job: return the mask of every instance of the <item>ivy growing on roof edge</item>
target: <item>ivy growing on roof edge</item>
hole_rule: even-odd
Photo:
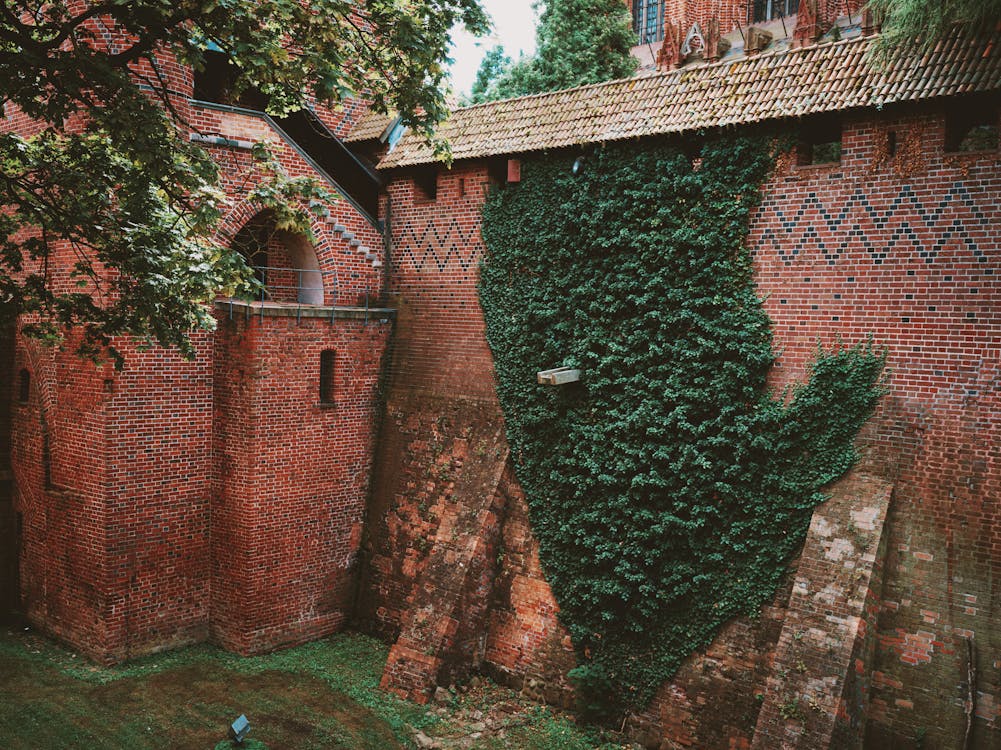
[[[597,720],[643,706],[689,654],[708,644],[724,623],[738,614],[753,614],[774,595],[791,556],[802,546],[813,508],[824,499],[822,488],[845,473],[857,460],[852,441],[881,396],[884,355],[869,342],[818,353],[807,382],[781,395],[768,392],[765,379],[774,361],[770,323],[755,292],[746,237],[749,219],[774,160],[773,145],[762,139],[727,137],[703,143],[696,154],[671,143],[609,146],[588,154],[577,177],[572,172],[573,155],[547,155],[524,163],[521,184],[491,193],[483,211],[483,236],[489,252],[481,273],[480,296],[496,366],[498,390],[518,478],[526,493],[543,566],[576,649],[579,666],[573,671],[582,708]],[[562,365],[581,368],[582,382],[558,388],[536,385],[536,371]]]

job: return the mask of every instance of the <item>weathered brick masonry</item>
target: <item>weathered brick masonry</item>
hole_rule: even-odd
[[[3,350],[14,358],[2,367],[29,377],[28,399],[14,398],[12,379],[3,378],[4,411],[0,411],[0,443],[15,482],[12,514],[0,500],[0,530],[20,547],[20,605],[31,622],[104,663],[207,638],[244,653],[262,651],[318,637],[338,629],[350,613],[375,434],[378,384],[393,314],[374,307],[383,290],[381,229],[340,191],[318,209],[310,237],[275,231],[273,220],[247,197],[247,189],[262,178],[249,150],[253,142],[266,141],[287,176],[312,175],[326,181],[304,149],[258,112],[191,100],[192,72],[164,57],[162,69],[192,138],[206,144],[218,161],[231,206],[222,228],[222,240],[237,243],[248,227],[267,236],[262,257],[266,301],[220,305],[216,333],[194,333],[195,357],[190,361],[157,347],[141,352],[127,342],[117,342],[127,361],[122,373],[80,361],[69,340],[65,351],[48,349],[20,337]],[[336,112],[317,111],[332,133],[343,135],[367,107],[359,100]],[[51,260],[56,284],[65,284],[74,258],[69,247],[57,247]],[[4,125],[28,135],[34,126],[13,111]],[[327,360],[326,392],[321,394],[321,361]]]
[[[12,327],[0,326],[0,539],[9,540],[0,550],[0,617],[18,609],[20,595],[18,562],[20,533],[13,503],[13,481],[10,466],[11,413],[14,400],[15,376],[13,356],[13,346],[14,332]]]
[[[261,318],[245,305],[230,318],[224,308],[216,338],[213,449],[216,471],[212,505],[212,630],[215,641],[240,652],[255,652],[312,639],[338,629],[351,610],[357,549],[360,544],[373,445],[377,382],[391,321],[385,314],[365,319],[364,312],[297,319],[297,310],[268,310]],[[331,402],[321,403],[317,386],[318,362],[324,349],[338,354]]]
[[[801,379],[817,347],[869,338],[889,348],[890,393],[863,435],[863,469],[896,485],[884,547],[889,549],[884,598],[877,624],[878,586],[854,607],[877,635],[846,666],[840,687],[871,700],[868,747],[893,747],[923,733],[929,746],[948,747],[965,729],[966,638],[974,637],[980,677],[974,747],[995,747],[997,631],[993,585],[998,546],[994,535],[999,476],[996,442],[999,318],[997,277],[999,202],[1001,191],[997,152],[949,153],[944,150],[946,105],[844,117],[840,163],[799,167],[793,154],[782,160],[766,187],[749,233],[758,286],[773,322],[780,359],[773,378],[776,388]],[[439,174],[437,200],[431,203],[404,171],[388,186],[393,218],[392,286],[405,313],[396,345],[391,393],[434,394],[423,406],[429,416],[447,412],[449,400],[473,399],[497,411],[494,394],[484,386],[492,376],[474,284],[484,249],[475,223],[491,164],[471,160]],[[759,704],[753,701],[719,719],[724,704],[713,699],[740,683],[743,695],[768,694],[763,677],[803,664],[809,676],[825,665],[806,656],[769,669],[786,603],[757,622],[731,626],[704,656],[697,657],[658,698],[654,734],[693,748],[739,746],[753,736]],[[504,523],[497,531],[504,554],[495,571],[494,611],[486,635],[485,668],[554,701],[564,700],[568,653],[522,512],[513,511],[519,492],[508,471]],[[414,593],[433,579],[394,575],[387,568],[367,594],[381,632],[395,635],[411,611]],[[375,513],[369,539],[376,560],[405,555],[425,535],[406,521],[418,513],[405,493],[397,496],[391,544]],[[823,710],[844,715],[859,733],[866,717],[848,715],[854,696]],[[407,466],[432,466],[426,445],[409,446]],[[451,496],[439,506],[445,515],[458,515],[471,499]],[[433,507],[443,495],[428,484],[423,502]],[[829,595],[853,599],[847,590]]]
[[[835,163],[809,164],[795,148],[777,163],[751,224],[748,242],[780,357],[772,379],[776,389],[802,379],[817,347],[871,338],[889,350],[890,391],[859,441],[864,460],[815,514],[809,538],[783,589],[757,619],[737,619],[702,653],[694,654],[627,729],[647,746],[709,748],[960,747],[972,716],[971,748],[1001,747],[1001,632],[997,624],[999,456],[999,231],[1001,192],[998,149],[956,152],[946,133],[956,111],[983,111],[998,126],[997,39],[966,51],[963,40],[895,73],[867,68],[864,38],[811,47],[808,42],[838,15],[840,3],[805,1],[804,25],[772,53],[706,66],[697,53],[686,70],[462,111],[451,120],[455,165],[446,171],[412,138],[384,157],[380,225],[343,191],[319,209],[309,238],[271,231],[269,215],[246,198],[246,186],[259,179],[248,145],[268,140],[288,175],[323,175],[309,152],[262,114],[190,99],[192,75],[167,59],[163,63],[192,132],[218,159],[232,204],[222,235],[232,243],[263,226],[268,301],[217,304],[218,331],[195,335],[196,359],[125,345],[124,372],[79,361],[73,353],[0,339],[0,533],[18,549],[16,598],[32,622],[103,662],[208,638],[240,652],[256,652],[315,638],[353,621],[393,642],[383,685],[421,701],[435,688],[481,669],[541,700],[571,705],[573,654],[541,565],[526,504],[509,459],[476,286],[483,251],[479,215],[489,186],[507,175],[508,158],[531,159],[535,151],[717,128],[768,127],[778,119],[824,114],[835,118],[842,148]],[[738,22],[747,5],[671,1],[666,14],[679,30]],[[365,111],[361,102],[319,116],[334,135],[347,139]],[[34,126],[11,111],[5,126],[28,134]],[[305,300],[297,267],[320,288]],[[13,477],[13,501],[3,508],[6,476]],[[377,396],[386,362],[384,412]],[[389,298],[395,311],[372,307]]]

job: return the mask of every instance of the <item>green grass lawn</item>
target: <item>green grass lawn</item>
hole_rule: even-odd
[[[581,750],[602,746],[597,734],[577,726],[570,719],[520,700],[514,693],[488,683],[457,698],[447,710],[416,706],[378,690],[378,682],[388,649],[381,642],[355,634],[343,634],[285,651],[258,657],[240,657],[210,646],[199,646],[149,657],[114,668],[101,668],[31,633],[16,629],[0,630],[0,747],[6,750],[64,748],[213,748],[226,737],[227,725],[243,712],[250,719],[255,747],[303,748],[388,750],[413,747],[414,728],[449,742],[486,749]],[[464,723],[472,709],[486,710],[500,703],[510,708],[510,721],[497,732],[497,726],[470,744]]]

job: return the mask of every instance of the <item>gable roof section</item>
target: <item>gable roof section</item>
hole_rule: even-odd
[[[380,138],[386,130],[396,119],[394,115],[379,113],[369,109],[342,140],[347,143],[358,142]]]
[[[538,95],[500,101],[457,110],[440,128],[439,134],[450,141],[454,160],[559,148],[762,121],[1001,89],[1001,32],[979,37],[965,36],[944,41],[928,54],[899,49],[880,63],[869,54],[879,38],[867,37],[818,45]],[[379,165],[380,170],[435,162],[433,153],[419,136],[409,133]]]

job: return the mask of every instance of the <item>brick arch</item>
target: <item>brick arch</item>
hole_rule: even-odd
[[[250,198],[246,198],[238,202],[222,219],[215,238],[222,244],[229,245],[238,232],[251,220],[259,214],[268,209],[261,202]],[[314,245],[318,255],[320,246],[325,244],[322,239],[326,231],[326,225],[324,217],[310,212],[310,229],[315,239]]]
[[[332,299],[336,297],[337,269],[324,251],[327,246],[324,236],[326,225],[324,218],[310,212],[310,227],[312,240],[304,234],[277,230],[278,240],[284,247],[291,261],[290,268],[303,269],[297,276],[296,283],[299,288],[296,301],[305,304],[323,305],[328,297]],[[217,234],[218,240],[231,248],[239,233],[258,217],[268,211],[260,202],[248,199],[239,203],[225,218]]]

